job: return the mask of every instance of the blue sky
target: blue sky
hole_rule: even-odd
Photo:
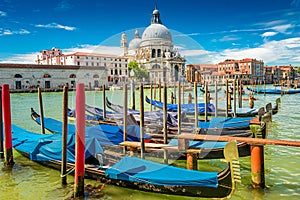
[[[141,33],[150,23],[151,15],[155,5],[159,8],[163,24],[171,30],[174,46],[179,49],[181,54],[186,56],[188,63],[217,63],[226,59],[256,58],[264,61],[266,65],[289,65],[300,66],[300,0],[185,0],[152,0],[143,1],[137,0],[111,0],[107,1],[91,0],[80,1],[76,0],[53,0],[49,1],[21,0],[0,0],[0,62],[11,63],[33,63],[36,56],[40,50],[55,47],[61,48],[65,53],[77,51],[106,53],[111,54],[121,54],[119,47],[121,33],[125,32],[129,40],[133,38],[133,32],[137,27]]]

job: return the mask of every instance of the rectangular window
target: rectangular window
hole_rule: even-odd
[[[121,68],[121,64],[119,64],[120,69]]]
[[[80,62],[77,62],[77,65],[80,66]]]
[[[88,62],[86,62],[86,66],[88,66]]]

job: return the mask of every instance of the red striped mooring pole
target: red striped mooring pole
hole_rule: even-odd
[[[82,83],[78,83],[76,87],[76,138],[75,159],[75,178],[74,193],[75,197],[80,197],[84,196],[84,176],[85,170],[84,166],[85,162],[85,97],[84,84]]]
[[[10,96],[9,85],[7,84],[3,84],[2,87],[2,104],[4,128],[5,138],[4,147],[5,145],[5,165],[8,166],[13,166],[14,164],[13,156],[12,143],[12,137],[11,118],[10,100]]]

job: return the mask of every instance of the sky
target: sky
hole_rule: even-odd
[[[109,0],[105,1],[95,0],[53,0],[49,1],[27,0],[0,0],[0,63],[35,63],[36,57],[41,50],[48,49],[55,47],[60,48],[64,53],[79,52],[88,52],[121,55],[120,42],[121,34],[125,33],[130,41],[133,37],[133,33],[136,28],[142,33],[145,28],[150,25],[152,11],[156,5],[160,13],[162,22],[171,32],[174,45],[187,60],[187,64],[194,63],[208,63],[215,64],[226,59],[234,59],[253,58],[264,61],[266,66],[279,65],[287,65],[300,66],[300,0],[176,0]]]

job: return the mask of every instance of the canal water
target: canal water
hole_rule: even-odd
[[[267,189],[259,190],[250,188],[251,178],[250,157],[240,158],[241,166],[242,183],[238,183],[232,199],[280,199],[291,200],[300,198],[300,148],[295,147],[275,146],[265,146],[265,172]],[[0,199],[65,199],[71,196],[73,189],[73,177],[68,175],[68,186],[61,186],[60,172],[55,170],[44,167],[21,156],[14,150],[14,161],[16,163],[12,169],[5,168],[3,164],[4,161],[0,159]],[[270,95],[256,94],[255,107],[260,107],[265,105],[270,102],[274,105],[276,98],[281,97],[281,105],[278,114],[274,115],[270,134],[268,136],[269,139],[300,140],[300,109],[299,105],[300,101],[300,94],[286,95],[282,96],[278,95]],[[11,95],[12,123],[35,132],[40,132],[40,128],[34,123],[30,117],[30,108],[32,107],[39,112],[39,107],[37,93],[16,93]],[[101,192],[101,197],[96,199],[113,199],[120,200],[132,199],[136,200],[171,199],[196,199],[194,198],[137,191],[115,186],[105,185]],[[45,117],[49,117],[61,120],[62,93],[58,92],[56,93],[43,93],[43,100]],[[210,160],[208,161],[199,161],[199,169],[205,171],[221,170],[226,164],[220,160]],[[102,92],[96,91],[86,91],[86,104],[102,107]],[[123,95],[123,91],[106,91],[108,97],[113,103],[122,104]],[[75,108],[75,92],[69,92],[69,108]],[[223,98],[218,105],[224,108],[225,99],[224,90],[219,93],[219,98]],[[92,180],[85,179],[85,183],[95,186],[102,184]],[[139,92],[135,91],[137,108],[139,106]],[[203,94],[199,92],[199,101],[203,101]],[[244,101],[243,106],[248,107],[250,102]],[[130,91],[129,93],[129,107],[131,104]],[[145,90],[145,94],[149,96],[149,90]],[[187,103],[187,91],[184,98]],[[85,197],[85,199],[95,199],[92,197]],[[145,105],[146,109],[149,110],[149,105]],[[212,92],[211,97],[215,96]],[[184,166],[185,163],[180,163]]]

